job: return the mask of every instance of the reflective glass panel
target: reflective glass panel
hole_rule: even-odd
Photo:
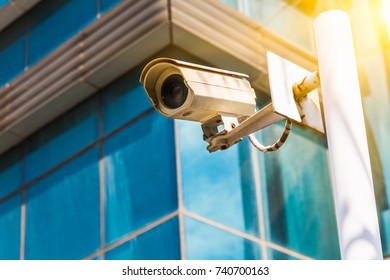
[[[258,216],[257,212],[255,187],[253,178],[249,142],[246,140],[224,151],[219,151],[210,154],[206,149],[207,143],[203,141],[202,131],[199,122],[179,121],[179,129],[182,175],[183,197],[185,208],[193,212],[218,222],[249,233],[258,236]]]
[[[139,115],[146,110],[151,107],[151,105],[144,91],[143,86],[139,83],[140,69],[131,70],[131,73],[127,73],[117,80],[102,90],[103,98],[103,126],[104,134],[107,134]]]
[[[100,247],[100,203],[99,180],[99,148],[93,148],[75,159],[26,190],[26,236],[25,259],[81,259],[92,253]]]
[[[106,243],[110,243],[176,210],[177,206],[177,193],[173,123],[171,119],[160,116],[157,112],[153,112],[107,140],[104,144],[105,195],[106,199],[105,217],[106,221]]]
[[[0,199],[11,193],[15,191],[22,186],[23,182],[23,170],[22,155],[21,150],[22,146],[18,146],[18,147],[0,156]]]
[[[266,221],[267,238],[271,241],[307,256],[319,259],[339,259],[338,237],[327,160],[325,138],[307,129],[303,129],[293,126],[292,133],[284,146],[275,153],[258,153],[261,167],[260,174],[262,181]],[[262,133],[258,133],[258,137],[265,143],[271,143],[280,137],[283,130],[283,125],[273,125],[266,129]]]
[[[190,217],[185,217],[185,242],[187,259],[198,260],[232,260],[255,259],[261,259],[260,245],[249,240],[245,239],[230,232],[225,231],[208,224],[199,221]]]
[[[97,14],[97,0],[57,0],[55,1],[42,1],[29,12],[29,38],[28,61],[29,66],[32,65],[66,41],[94,20]]]
[[[5,6],[7,4],[9,4],[7,3],[11,0],[0,0],[0,8],[4,8],[2,7]]]
[[[238,1],[241,1],[239,0],[220,0],[223,2],[231,6],[236,9],[238,9]]]
[[[180,245],[179,236],[178,219],[174,218],[130,240],[106,253],[106,259],[111,260],[175,260],[180,259]]]
[[[318,1],[313,1],[275,0],[269,1],[271,0],[220,0],[223,2],[240,11],[246,16],[255,20],[268,29],[287,40],[314,53],[314,35],[312,29],[312,23],[313,19],[311,17],[316,11]]]
[[[103,13],[114,7],[114,6],[118,4],[123,0],[100,0],[101,10],[102,14]]]
[[[4,30],[0,32],[0,87],[4,86],[8,82],[9,82],[18,75],[23,72],[26,64],[25,47],[26,49],[25,24],[26,22],[24,18],[21,18],[9,26]]]
[[[22,195],[18,194],[0,204],[0,259],[7,260],[16,260],[20,258],[20,241],[21,207],[21,196]]]
[[[80,150],[92,142],[97,139],[99,133],[98,126],[97,98],[95,97],[83,103],[42,129],[29,138],[27,143],[28,149],[28,153],[26,159],[26,180],[30,181]]]
[[[299,259],[292,256],[288,254],[281,252],[277,250],[272,249],[268,249],[268,259],[273,260],[299,260]]]

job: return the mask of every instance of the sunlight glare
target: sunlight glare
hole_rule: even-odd
[[[383,16],[386,24],[388,39],[390,42],[390,0],[382,0],[383,6],[382,4],[383,10]]]

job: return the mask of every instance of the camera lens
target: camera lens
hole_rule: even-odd
[[[185,84],[182,76],[178,74],[174,74],[170,76],[163,82],[161,90],[161,97],[163,102],[165,106],[171,109],[176,109],[183,105],[187,98],[188,93],[188,89]]]

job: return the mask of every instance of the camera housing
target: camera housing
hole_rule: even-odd
[[[255,113],[256,106],[255,97],[255,93],[250,84],[247,75],[215,68],[190,63],[168,58],[158,58],[148,63],[143,70],[139,80],[144,86],[145,90],[152,105],[163,115],[167,117],[186,120],[197,121],[212,127],[221,124],[221,115],[235,117],[240,122]],[[216,124],[209,124],[214,121]]]
[[[292,121],[299,123],[324,133],[320,107],[312,95],[319,83],[318,73],[313,73],[306,77],[299,83],[295,83],[295,74],[302,75],[302,69],[267,51],[268,72],[272,102],[262,108],[256,112],[255,93],[248,80],[249,76],[244,74],[195,64],[169,58],[160,58],[153,60],[146,65],[141,73],[140,80],[144,87],[151,104],[163,115],[167,117],[201,122],[204,140],[209,143],[206,150],[213,152],[226,149],[241,141],[243,137],[248,136],[253,145],[262,152],[275,151],[282,146],[290,133]],[[281,120],[286,120],[284,132],[277,142],[270,146],[264,146],[257,141],[253,133]],[[288,81],[287,83],[280,83],[280,79]],[[296,86],[289,87],[289,83]],[[286,67],[290,70],[287,74]]]

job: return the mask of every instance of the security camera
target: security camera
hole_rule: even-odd
[[[255,99],[255,93],[248,80],[248,76],[244,74],[209,67],[167,58],[158,58],[148,63],[143,70],[140,79],[152,105],[164,116],[171,118],[195,121],[201,122],[205,133],[205,139],[217,133],[217,126],[227,119],[235,120],[230,124],[234,126],[243,120],[254,114],[256,106]]]
[[[311,100],[305,96],[319,84],[310,81],[314,78],[307,78],[289,91],[281,88],[279,79],[271,79],[271,76],[276,78],[284,71],[275,71],[270,68],[269,72],[272,102],[256,112],[255,93],[248,80],[248,76],[244,74],[190,63],[168,58],[158,58],[148,63],[143,70],[140,77],[140,81],[143,85],[151,103],[160,113],[166,117],[200,122],[202,127],[204,140],[209,143],[207,148],[209,152],[226,149],[241,141],[243,137],[248,136],[253,145],[262,152],[274,151],[280,148],[286,140],[291,128],[292,120],[303,124],[301,116],[310,116],[309,126],[321,131],[322,123],[310,121],[322,118],[319,109],[311,104]],[[270,146],[264,146],[258,142],[254,135],[255,132],[281,120],[286,120],[285,130],[279,140]],[[268,63],[272,61],[273,55],[268,56]],[[309,77],[318,77],[318,75],[312,75]]]

